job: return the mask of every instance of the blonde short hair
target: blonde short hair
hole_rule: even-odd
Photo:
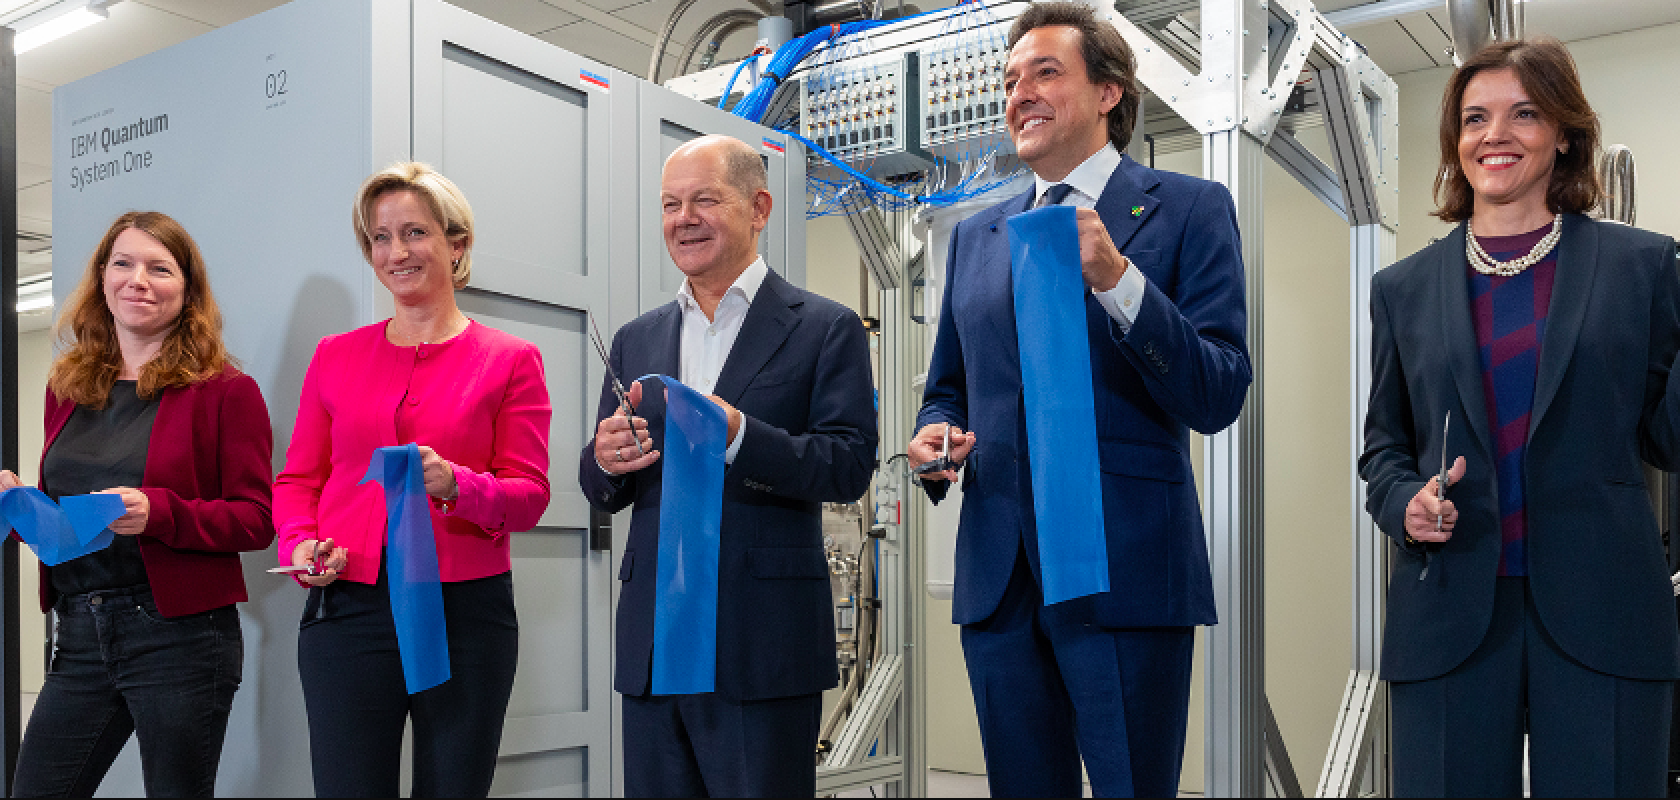
[[[467,286],[471,272],[471,250],[473,243],[473,214],[469,203],[456,185],[427,164],[416,162],[400,162],[369,177],[359,189],[353,211],[353,224],[364,258],[371,262],[373,213],[375,204],[384,195],[398,191],[410,191],[420,198],[443,227],[445,234],[451,243],[464,242],[463,254],[452,270],[453,287],[457,289]]]

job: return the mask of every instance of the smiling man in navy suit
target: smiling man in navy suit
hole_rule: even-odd
[[[614,512],[633,506],[629,538],[618,577],[623,583],[617,612],[615,689],[622,694],[624,793],[632,797],[813,796],[821,692],[838,683],[835,636],[826,556],[822,546],[821,502],[854,502],[866,491],[874,469],[877,429],[867,335],[855,312],[787,283],[757,255],[758,238],[773,208],[761,155],[729,136],[706,136],[684,144],[669,156],[662,174],[660,199],[666,248],[686,279],[675,299],[629,322],[614,335],[609,359],[618,376],[667,375],[708,396],[727,413],[728,425],[717,572],[715,692],[655,695],[655,610],[665,601],[658,589],[665,400],[658,383],[629,387],[634,416],[626,416],[609,384],[602,388],[597,433],[580,454],[580,486],[594,508]]]
[[[1189,429],[1211,435],[1236,420],[1251,380],[1239,241],[1233,202],[1220,184],[1143,167],[1123,154],[1140,108],[1135,58],[1118,32],[1081,2],[1034,4],[1013,26],[1005,78],[1008,126],[1018,152],[1036,175],[1036,189],[964,220],[951,235],[945,295],[917,434],[908,450],[913,467],[937,458],[948,425],[964,488],[953,601],[978,714],[992,796],[1079,796],[1082,759],[1096,796],[1175,796],[1186,727],[1194,626],[1216,624],[1209,565],[1189,456]],[[1097,441],[1051,442],[1055,452],[1098,451],[1109,590],[1045,605],[1042,562],[1057,555],[1051,530],[1042,553],[1034,508],[1023,382],[1006,218],[1049,204],[1075,205],[1091,367]],[[924,474],[924,487],[937,503],[959,471]]]

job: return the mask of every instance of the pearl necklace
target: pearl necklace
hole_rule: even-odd
[[[1487,275],[1502,277],[1513,277],[1547,257],[1561,239],[1562,214],[1556,214],[1554,218],[1551,231],[1537,243],[1528,254],[1506,262],[1501,262],[1494,259],[1483,249],[1473,231],[1467,226],[1467,254],[1470,265],[1478,272]]]

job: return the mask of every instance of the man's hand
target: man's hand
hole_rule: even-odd
[[[726,441],[726,448],[728,442],[733,442],[743,422],[743,415],[729,403],[717,395],[706,395],[709,399],[725,411],[728,422],[728,429]]]
[[[1130,265],[1129,260],[1118,252],[1099,215],[1095,210],[1080,208],[1077,212],[1077,225],[1083,278],[1088,287],[1096,291],[1105,292],[1115,288]]]
[[[594,454],[599,465],[609,473],[616,476],[628,474],[648,467],[658,459],[659,453],[653,449],[647,421],[643,418],[628,416],[622,405],[615,413],[599,422],[594,440]],[[627,392],[631,406],[640,406],[642,393],[640,382],[633,382]],[[647,452],[643,454],[637,447],[638,440]]]
[[[950,451],[948,455],[951,460],[960,466],[967,458],[976,443],[975,435],[944,423],[931,423],[921,428],[909,444],[907,451],[912,472],[923,464],[936,460],[942,453],[946,428],[950,427]],[[924,480],[956,481],[957,469],[918,475]]]
[[[1459,516],[1455,505],[1443,496],[1437,501],[1437,490],[1438,476],[1434,476],[1409,502],[1405,517],[1406,534],[1416,542],[1443,543],[1450,539]],[[1461,455],[1454,462],[1448,472],[1448,488],[1458,483],[1467,471],[1466,460]]]
[[[23,486],[22,482],[16,474],[8,470],[0,470],[0,491]]]

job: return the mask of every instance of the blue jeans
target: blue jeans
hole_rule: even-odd
[[[232,700],[242,678],[243,646],[239,618],[232,605],[185,617],[165,618],[156,609],[149,587],[90,592],[59,598],[57,643],[51,667],[25,731],[13,786],[14,796],[91,797],[132,733],[138,736],[145,789],[148,796],[212,796]]]

